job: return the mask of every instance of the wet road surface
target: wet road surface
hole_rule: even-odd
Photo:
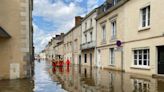
[[[49,63],[45,61],[40,61],[42,62],[35,62],[35,73],[34,80],[23,79],[21,80],[1,80],[0,83],[0,92],[164,92],[164,79],[156,79],[149,76],[144,76],[132,74],[124,73],[108,70],[104,70],[96,68],[84,67],[77,66],[67,67],[62,68],[58,67],[53,68]]]
[[[50,68],[51,70],[51,66],[46,63],[45,61],[40,61],[42,62],[35,62],[35,71],[34,82],[35,86],[34,88],[34,92],[67,92],[65,91],[61,88],[61,84],[57,83],[59,82],[54,82],[51,77],[48,71]]]

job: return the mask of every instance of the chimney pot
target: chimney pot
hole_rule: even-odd
[[[77,26],[81,24],[81,20],[84,19],[80,16],[76,16],[75,19],[75,26]]]

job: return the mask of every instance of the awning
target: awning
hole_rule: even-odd
[[[0,38],[11,38],[11,37],[1,26],[0,29]]]

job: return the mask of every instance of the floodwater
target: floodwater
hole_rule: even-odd
[[[104,70],[96,68],[93,68],[81,66],[76,66],[66,67],[62,68],[58,67],[53,68],[48,62],[44,61],[38,62],[36,60],[35,65],[35,73],[34,80],[23,79],[21,80],[4,80],[0,81],[0,92],[164,92],[164,79],[156,79],[149,76],[147,76],[124,73],[108,70]]]

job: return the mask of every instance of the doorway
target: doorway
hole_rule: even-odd
[[[164,74],[164,46],[160,46],[156,48],[158,48],[158,74]]]

